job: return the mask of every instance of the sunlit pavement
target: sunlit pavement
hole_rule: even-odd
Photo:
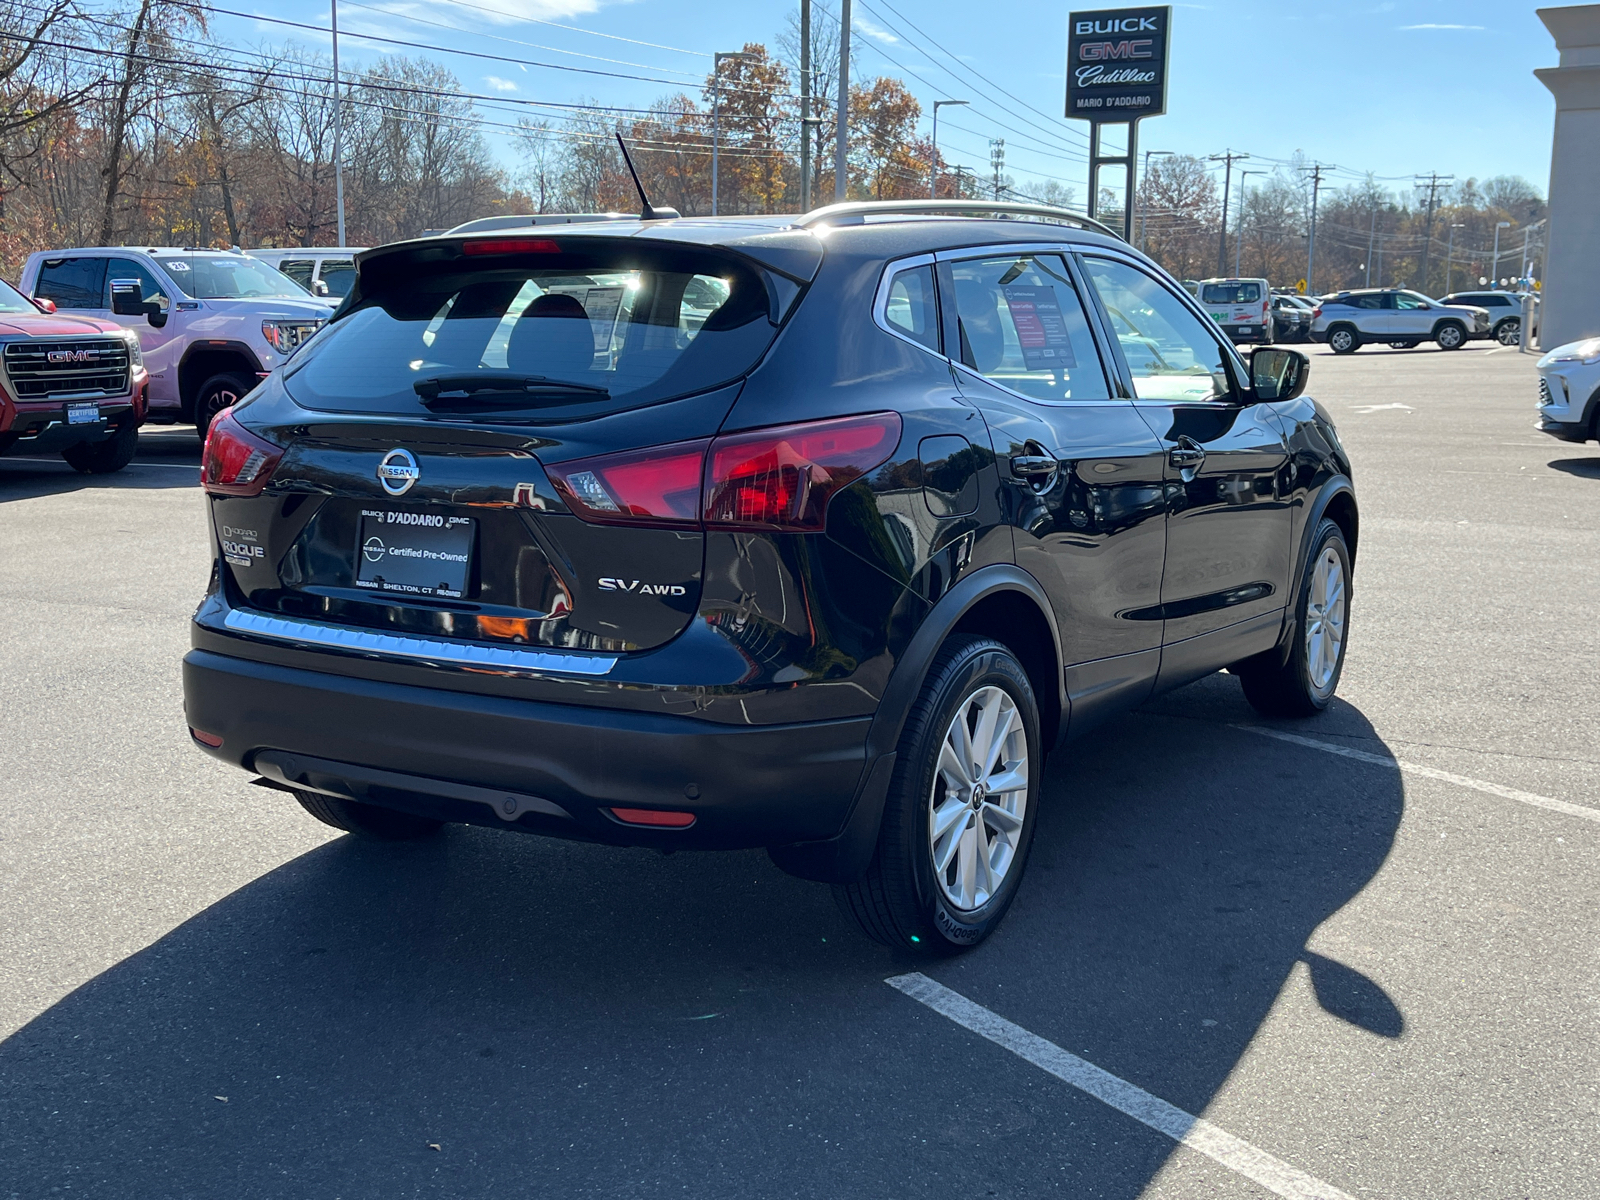
[[[91,480],[56,464],[0,459],[0,779],[0,1197],[910,1196],[1562,1198],[1591,1195],[1600,1125],[1600,821],[1595,716],[1600,685],[1600,447],[1565,445],[1536,433],[1532,357],[1478,343],[1458,352],[1368,350],[1340,359],[1314,347],[1311,391],[1328,406],[1355,461],[1363,511],[1348,663],[1336,707],[1310,722],[1261,721],[1226,675],[1178,691],[1052,761],[1038,840],[1019,902],[996,939],[960,960],[914,961],[866,943],[836,911],[826,889],[782,876],[761,853],[669,857],[457,828],[429,845],[369,848],[332,835],[288,801],[194,751],[183,732],[178,666],[208,567],[192,429],[154,429],[125,473]],[[886,982],[915,972],[970,1005],[946,1010]],[[1077,1062],[1157,1104],[1112,1106]],[[1182,1147],[1162,1125],[1202,1117]]]

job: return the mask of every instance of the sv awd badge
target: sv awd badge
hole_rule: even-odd
[[[599,577],[598,588],[604,591],[617,591],[645,595],[680,596],[686,595],[686,588],[682,585],[674,585],[643,583],[638,580],[628,580],[610,577]]]
[[[376,469],[376,475],[385,492],[392,496],[400,496],[407,492],[420,477],[420,469],[413,455],[403,448],[396,448],[384,455]]]

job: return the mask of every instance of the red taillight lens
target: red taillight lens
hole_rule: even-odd
[[[901,418],[892,412],[757,430],[719,437],[712,445],[708,467],[704,519],[709,524],[800,530],[822,529],[827,504],[833,495],[888,459],[900,440]]]
[[[1319,306],[1314,308],[1312,315],[1313,319],[1319,318],[1322,314],[1322,308]]]
[[[558,242],[548,239],[516,238],[499,238],[501,239],[473,240],[464,242],[462,248],[463,253],[470,256],[526,253],[541,254],[559,254],[561,250]]]
[[[205,491],[213,495],[252,496],[260,494],[282,456],[283,450],[251,433],[234,417],[231,408],[218,413],[209,426],[202,463],[202,483]]]
[[[699,524],[702,472],[709,439],[705,439],[551,465],[546,469],[558,491],[578,515],[592,522],[682,526]]]

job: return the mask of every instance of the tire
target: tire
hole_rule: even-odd
[[[207,434],[211,420],[223,409],[243,398],[255,386],[254,382],[234,373],[222,373],[208,378],[197,391],[194,403],[194,421],[197,435],[203,442]]]
[[[1442,322],[1435,331],[1434,340],[1441,350],[1456,350],[1466,343],[1467,337],[1464,327],[1457,322]]]
[[[1272,717],[1303,717],[1316,715],[1328,706],[1337,688],[1347,647],[1351,571],[1349,554],[1342,531],[1332,520],[1324,519],[1319,525],[1298,591],[1293,634],[1286,662],[1275,649],[1230,668],[1240,679],[1246,699],[1262,715]],[[1331,583],[1335,565],[1338,590],[1330,602]],[[1331,642],[1332,663],[1326,660]]]
[[[989,639],[956,634],[942,648],[909,715],[900,740],[876,850],[871,864],[862,879],[833,888],[838,902],[870,938],[889,946],[939,954],[957,953],[979,944],[996,929],[1011,904],[1023,875],[1036,823],[1043,761],[1036,698],[1023,667],[1004,645]],[[999,805],[970,790],[971,771],[951,768],[957,743],[971,753],[974,725],[980,734],[990,713],[1008,731],[987,743],[1000,760],[976,782],[1009,781]],[[998,882],[988,874],[1000,859]],[[940,869],[934,854],[938,853],[948,865]],[[989,864],[980,878],[979,864]]]
[[[436,834],[444,822],[399,811],[361,803],[317,792],[295,789],[294,795],[304,809],[320,821],[364,840],[381,841],[417,840]]]
[[[1495,327],[1493,335],[1499,345],[1507,347],[1520,345],[1520,318],[1508,318]]]
[[[1359,349],[1361,342],[1358,332],[1350,326],[1339,326],[1329,331],[1327,343],[1335,354],[1347,354],[1352,353]]]
[[[134,458],[138,444],[138,427],[128,423],[117,428],[110,438],[94,443],[79,443],[61,451],[61,457],[76,471],[87,474],[107,474],[120,471]]]
[[[1407,349],[1414,348],[1418,343],[1411,341],[1398,340],[1400,341],[1392,341],[1388,343],[1389,347],[1393,349]]]

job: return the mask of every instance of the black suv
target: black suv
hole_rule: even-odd
[[[892,945],[951,950],[984,939],[1011,904],[1029,854],[1046,754],[1100,719],[1227,666],[1263,713],[1311,715],[1328,705],[1341,670],[1358,518],[1347,457],[1325,412],[1301,395],[1308,361],[1293,350],[1259,349],[1247,363],[1170,276],[1099,225],[1053,210],[927,202],[836,206],[800,218],[672,219],[438,236],[364,252],[347,301],[299,355],[213,424],[204,459],[216,564],[184,664],[187,721],[197,744],[292,794],[319,820],[369,838],[416,838],[453,822],[659,849],[765,847],[783,870],[831,884],[869,935]]]

